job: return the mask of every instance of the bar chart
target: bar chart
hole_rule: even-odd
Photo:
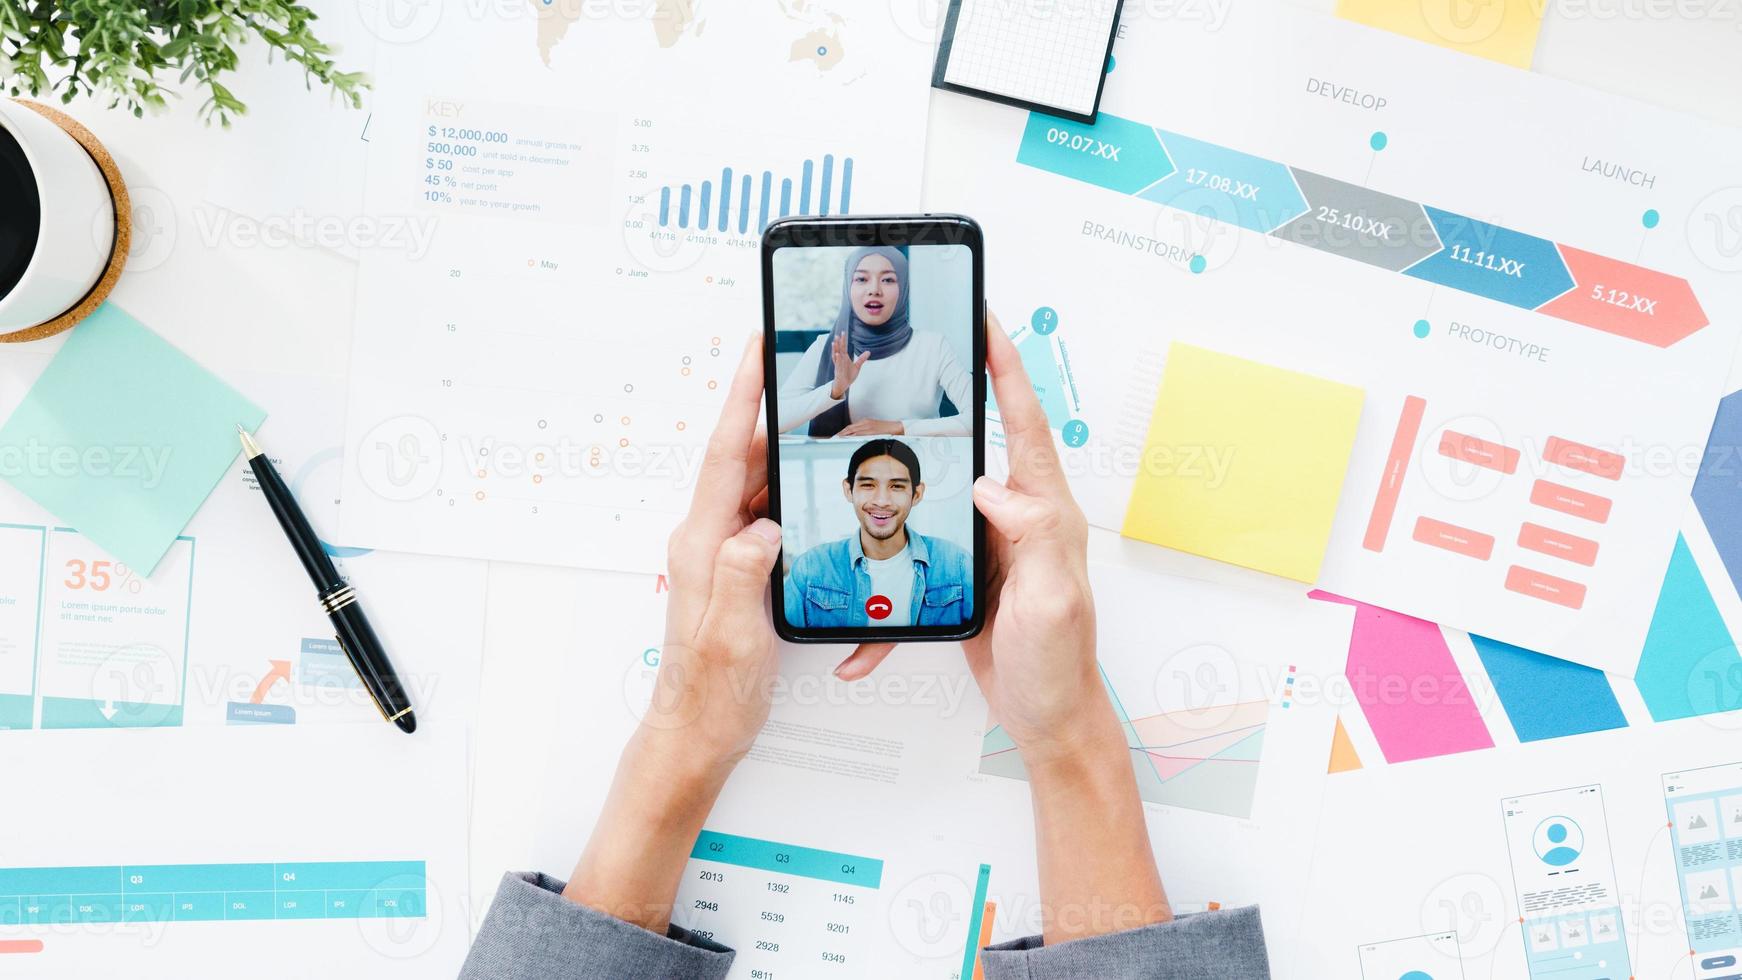
[[[850,213],[854,166],[854,158],[823,154],[819,159],[804,159],[795,175],[777,175],[773,169],[736,171],[730,166],[721,169],[718,178],[659,188],[658,223],[660,227],[743,235],[761,232],[772,219],[794,215],[825,215]]]

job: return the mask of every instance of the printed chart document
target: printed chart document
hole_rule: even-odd
[[[851,648],[781,646],[782,667],[770,721],[728,784],[686,868],[673,921],[738,950],[732,977],[747,980],[768,975],[945,978],[971,976],[962,963],[980,929],[968,912],[984,906],[986,881],[1003,858],[943,833],[936,793],[960,782],[975,758],[986,706],[954,645],[917,644],[900,649],[869,679],[845,684],[829,673]],[[560,876],[573,867],[602,807],[621,749],[649,704],[660,659],[662,605],[646,602],[641,576],[626,577],[624,588],[598,587],[624,615],[585,626],[591,640],[564,682],[564,714],[553,743],[533,864]]]
[[[0,945],[9,974],[45,980],[121,976],[152,980],[239,975],[295,980],[331,974],[335,964],[349,964],[347,976],[423,978],[455,975],[466,953],[466,741],[464,728],[421,731],[412,738],[385,724],[328,726],[301,731],[265,726],[239,732],[194,729],[100,733],[12,733],[0,738],[0,769],[16,787],[54,787],[33,805],[9,807],[0,828]]]
[[[603,16],[587,3],[429,6],[430,23],[414,40],[379,47],[365,204],[373,218],[408,217],[432,232],[418,249],[374,249],[362,256],[352,362],[342,536],[359,546],[641,572],[661,570],[666,539],[687,505],[703,447],[745,340],[761,324],[758,250],[761,228],[782,215],[913,211],[919,201],[932,36],[886,11],[840,3],[665,3],[644,7],[650,17]]]
[[[674,920],[739,950],[733,977],[795,974],[852,977],[970,977],[978,946],[1040,931],[1038,878],[1028,786],[1018,753],[995,723],[954,645],[909,643],[867,679],[845,685],[829,673],[847,649],[785,646],[770,722],[728,784],[691,856]],[[1347,646],[1351,610],[1303,597],[1284,600],[1099,565],[1091,572],[1102,609],[1143,608],[1153,613],[1138,622],[1100,621],[1100,666],[1130,741],[1130,756],[1164,881],[1179,911],[1262,902],[1274,963],[1291,957],[1314,838],[1336,705],[1326,679],[1337,677]],[[660,654],[660,605],[648,601],[643,577],[626,577],[621,588],[593,586],[623,616],[577,624],[592,640],[564,683],[565,711],[554,746],[534,864],[560,875],[572,867],[600,810],[619,752],[649,700]]]
[[[1094,127],[940,93],[928,148],[927,206],[973,214],[1002,248],[989,269],[988,296],[1037,374],[1077,492],[1093,524],[1119,530],[1142,474],[1215,484],[1239,472],[1242,445],[1156,446],[1146,440],[1169,344],[1177,341],[1363,389],[1359,428],[1317,585],[1341,595],[1625,675],[1633,673],[1742,323],[1742,299],[1714,243],[1742,134],[1303,11],[1238,6],[1218,31],[1128,10]]]
[[[1682,719],[1342,773],[1329,777],[1303,934],[1316,937],[1302,947],[1298,976],[1385,978],[1413,975],[1532,980],[1669,977],[1703,980],[1735,976],[1738,952],[1734,867],[1742,832],[1729,808],[1742,803],[1742,753],[1737,752],[1737,718],[1732,714]],[[1421,938],[1447,934],[1454,938],[1431,943]]]
[[[310,583],[242,460],[236,460],[150,575],[118,562],[8,485],[0,482],[0,738],[7,729],[94,729],[346,722],[381,724],[380,714],[337,642]],[[473,714],[484,624],[485,563],[377,551],[326,543],[340,571],[358,590],[423,723],[467,723]],[[320,379],[243,373],[229,379],[271,414],[259,437],[317,529],[328,535],[337,524],[343,384]],[[18,355],[0,363],[0,390],[17,398],[46,357]],[[149,485],[153,473],[142,462],[133,477]]]
[[[1103,680],[1126,733],[1158,867],[1176,912],[1261,904],[1273,969],[1278,977],[1318,975],[1289,972],[1299,943],[1316,941],[1298,933],[1309,872],[1298,857],[1315,851],[1326,756],[1343,690],[1339,682],[1352,617],[1350,609],[1297,596],[1284,598],[1096,564],[1090,572],[1098,609],[1098,651]],[[999,903],[992,935],[997,942],[1041,931],[1031,800],[1019,752],[992,717],[982,738],[976,772],[938,807],[937,818],[963,839],[1007,858],[1015,867],[994,866],[992,896]],[[1142,615],[1112,615],[1109,610],[1142,610]]]

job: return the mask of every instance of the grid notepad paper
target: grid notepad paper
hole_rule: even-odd
[[[1086,116],[1094,114],[1119,6],[1119,0],[953,0],[935,81],[948,87],[971,90],[1014,102]]]

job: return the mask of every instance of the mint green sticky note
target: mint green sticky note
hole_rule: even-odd
[[[117,559],[142,574],[149,574],[240,453],[236,425],[255,430],[266,417],[261,409],[112,303],[105,303],[76,328],[12,416],[0,428],[0,476]]]

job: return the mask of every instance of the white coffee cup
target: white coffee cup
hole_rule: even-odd
[[[72,309],[95,287],[109,261],[114,244],[115,222],[113,197],[103,174],[84,147],[51,120],[16,102],[0,97],[0,128],[17,141],[32,171],[41,205],[41,224],[34,251],[18,283],[0,299],[0,334],[40,325]]]

